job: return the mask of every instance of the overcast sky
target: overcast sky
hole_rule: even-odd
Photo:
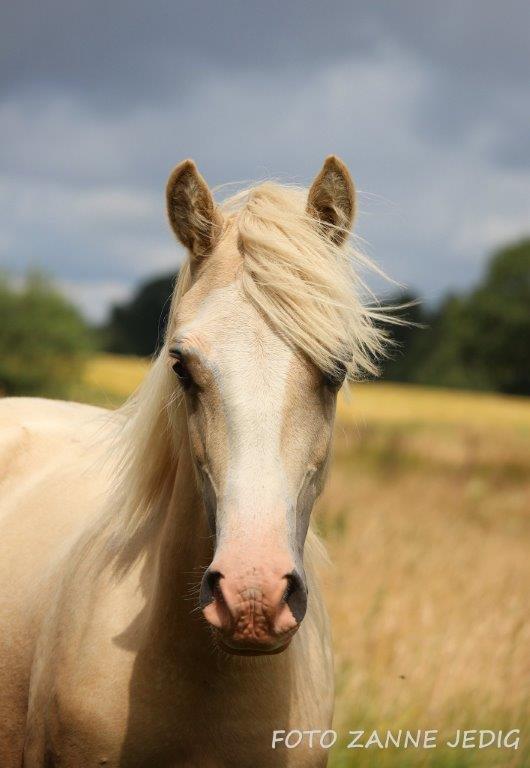
[[[465,289],[477,281],[489,253],[500,244],[530,232],[530,3],[526,0],[380,0],[376,2],[349,0],[182,1],[144,0],[19,0],[1,5],[0,22],[0,262],[14,276],[34,266],[48,271],[91,318],[101,319],[111,302],[126,297],[142,277],[175,268],[183,255],[169,233],[164,214],[163,189],[170,169],[181,159],[192,156],[211,185],[275,177],[308,185],[327,154],[336,153],[348,163],[360,194],[357,228],[367,250],[393,277],[434,301],[449,289]]]

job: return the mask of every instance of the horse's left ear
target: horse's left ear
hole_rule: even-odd
[[[355,188],[347,167],[338,157],[331,155],[326,158],[321,170],[315,179],[309,191],[307,205],[308,213],[314,217],[322,224],[330,239],[337,245],[342,245],[349,235],[353,224],[355,213]]]
[[[202,257],[210,252],[221,229],[221,216],[216,207],[208,185],[197,169],[194,162],[188,159],[177,165],[169,177],[166,189],[167,209],[169,220],[173,230],[182,244],[189,249],[193,256]]]

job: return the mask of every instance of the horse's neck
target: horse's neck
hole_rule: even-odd
[[[206,634],[196,608],[198,603],[198,587],[202,574],[212,557],[212,540],[203,506],[202,499],[197,487],[187,437],[180,449],[174,485],[163,525],[159,534],[153,575],[150,617],[151,631],[158,637],[166,636],[171,645],[175,642],[175,633],[193,635],[197,632],[201,635]]]

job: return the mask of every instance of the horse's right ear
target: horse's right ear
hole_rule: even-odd
[[[178,164],[169,177],[166,188],[167,210],[170,223],[173,230],[180,241],[195,257],[203,257],[211,251],[221,228],[221,216],[217,210],[211,193],[206,182],[197,169],[194,162],[189,159]]]

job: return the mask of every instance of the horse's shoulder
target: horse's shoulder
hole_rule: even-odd
[[[91,436],[106,433],[109,421],[106,410],[80,404],[36,398],[13,397],[0,399],[0,479],[6,479],[11,472],[25,467],[29,463],[32,467],[35,457],[41,460],[52,459],[60,451],[67,450],[75,443],[88,442]]]
[[[82,420],[106,413],[105,409],[79,403],[41,398],[23,397],[7,397],[0,399],[0,430],[6,426],[21,424],[60,423],[70,423],[73,421]]]

